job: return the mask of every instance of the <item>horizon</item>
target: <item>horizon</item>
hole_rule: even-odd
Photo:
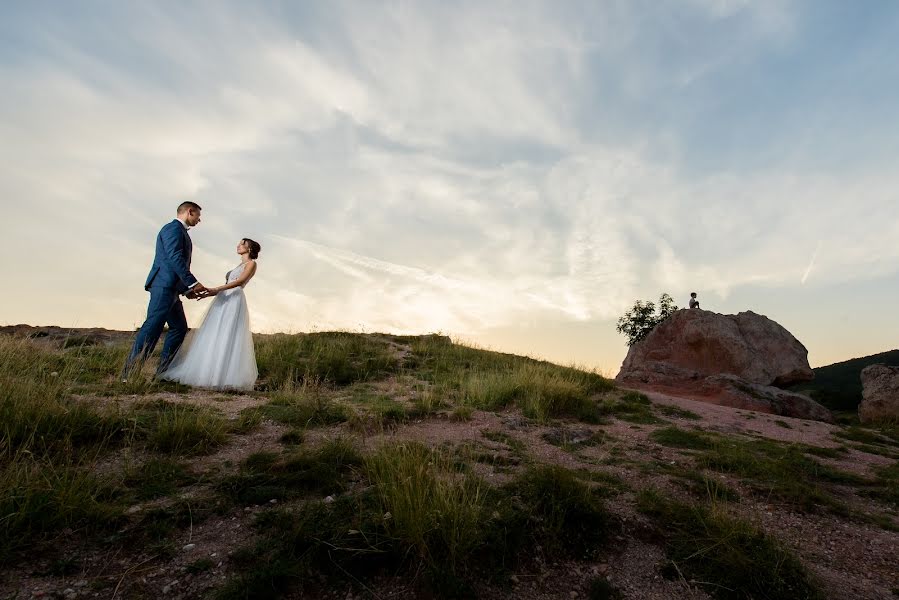
[[[750,309],[779,323],[807,347],[813,368],[894,349],[899,329],[899,194],[894,166],[899,155],[899,4],[796,1],[688,0],[655,3],[444,3],[420,2],[375,7],[361,2],[285,4],[279,2],[118,5],[90,2],[59,6],[8,3],[0,7],[0,71],[7,88],[0,100],[0,233],[11,249],[0,306],[0,323],[129,330],[142,323],[148,299],[142,285],[153,259],[154,237],[184,199],[203,206],[203,221],[191,233],[195,250],[192,271],[204,284],[217,284],[238,259],[233,246],[244,236],[262,243],[258,274],[246,289],[254,332],[341,330],[422,334],[437,332],[488,348],[616,374],[628,348],[614,323],[638,299],[655,301],[667,291],[682,308],[695,290],[702,308],[728,315]],[[207,304],[186,302],[188,323],[197,327]]]

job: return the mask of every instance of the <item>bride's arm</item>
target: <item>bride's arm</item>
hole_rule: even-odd
[[[247,282],[255,275],[257,265],[256,262],[251,260],[237,279],[225,285],[207,290],[211,296],[225,290],[243,286]]]

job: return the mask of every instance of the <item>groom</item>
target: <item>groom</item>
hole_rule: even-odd
[[[192,244],[187,230],[199,224],[201,219],[201,207],[193,202],[187,201],[180,204],[177,210],[177,218],[163,227],[157,237],[154,261],[144,287],[151,293],[146,319],[140,329],[122,372],[122,381],[126,382],[133,373],[139,372],[145,360],[153,351],[166,323],[169,327],[157,370],[157,375],[167,368],[184,340],[188,327],[179,294],[183,294],[188,298],[204,297],[206,289],[190,271]]]

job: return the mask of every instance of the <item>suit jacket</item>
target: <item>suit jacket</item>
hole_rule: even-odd
[[[192,243],[185,227],[179,220],[175,219],[163,227],[157,235],[154,262],[145,284],[145,289],[149,291],[151,287],[161,287],[175,290],[180,294],[186,292],[197,280],[190,271],[190,266],[192,254]]]

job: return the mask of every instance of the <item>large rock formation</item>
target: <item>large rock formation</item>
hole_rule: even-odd
[[[880,364],[867,366],[861,371],[862,393],[863,398],[858,410],[860,421],[864,423],[899,419],[899,367]]]
[[[719,404],[795,417],[831,421],[833,416],[827,409],[806,396],[784,390],[779,387],[813,379],[814,374],[808,363],[806,348],[782,326],[766,317],[749,311],[730,316],[698,309],[684,309],[676,312],[653,329],[645,339],[632,345],[616,379],[624,385],[694,398]]]

